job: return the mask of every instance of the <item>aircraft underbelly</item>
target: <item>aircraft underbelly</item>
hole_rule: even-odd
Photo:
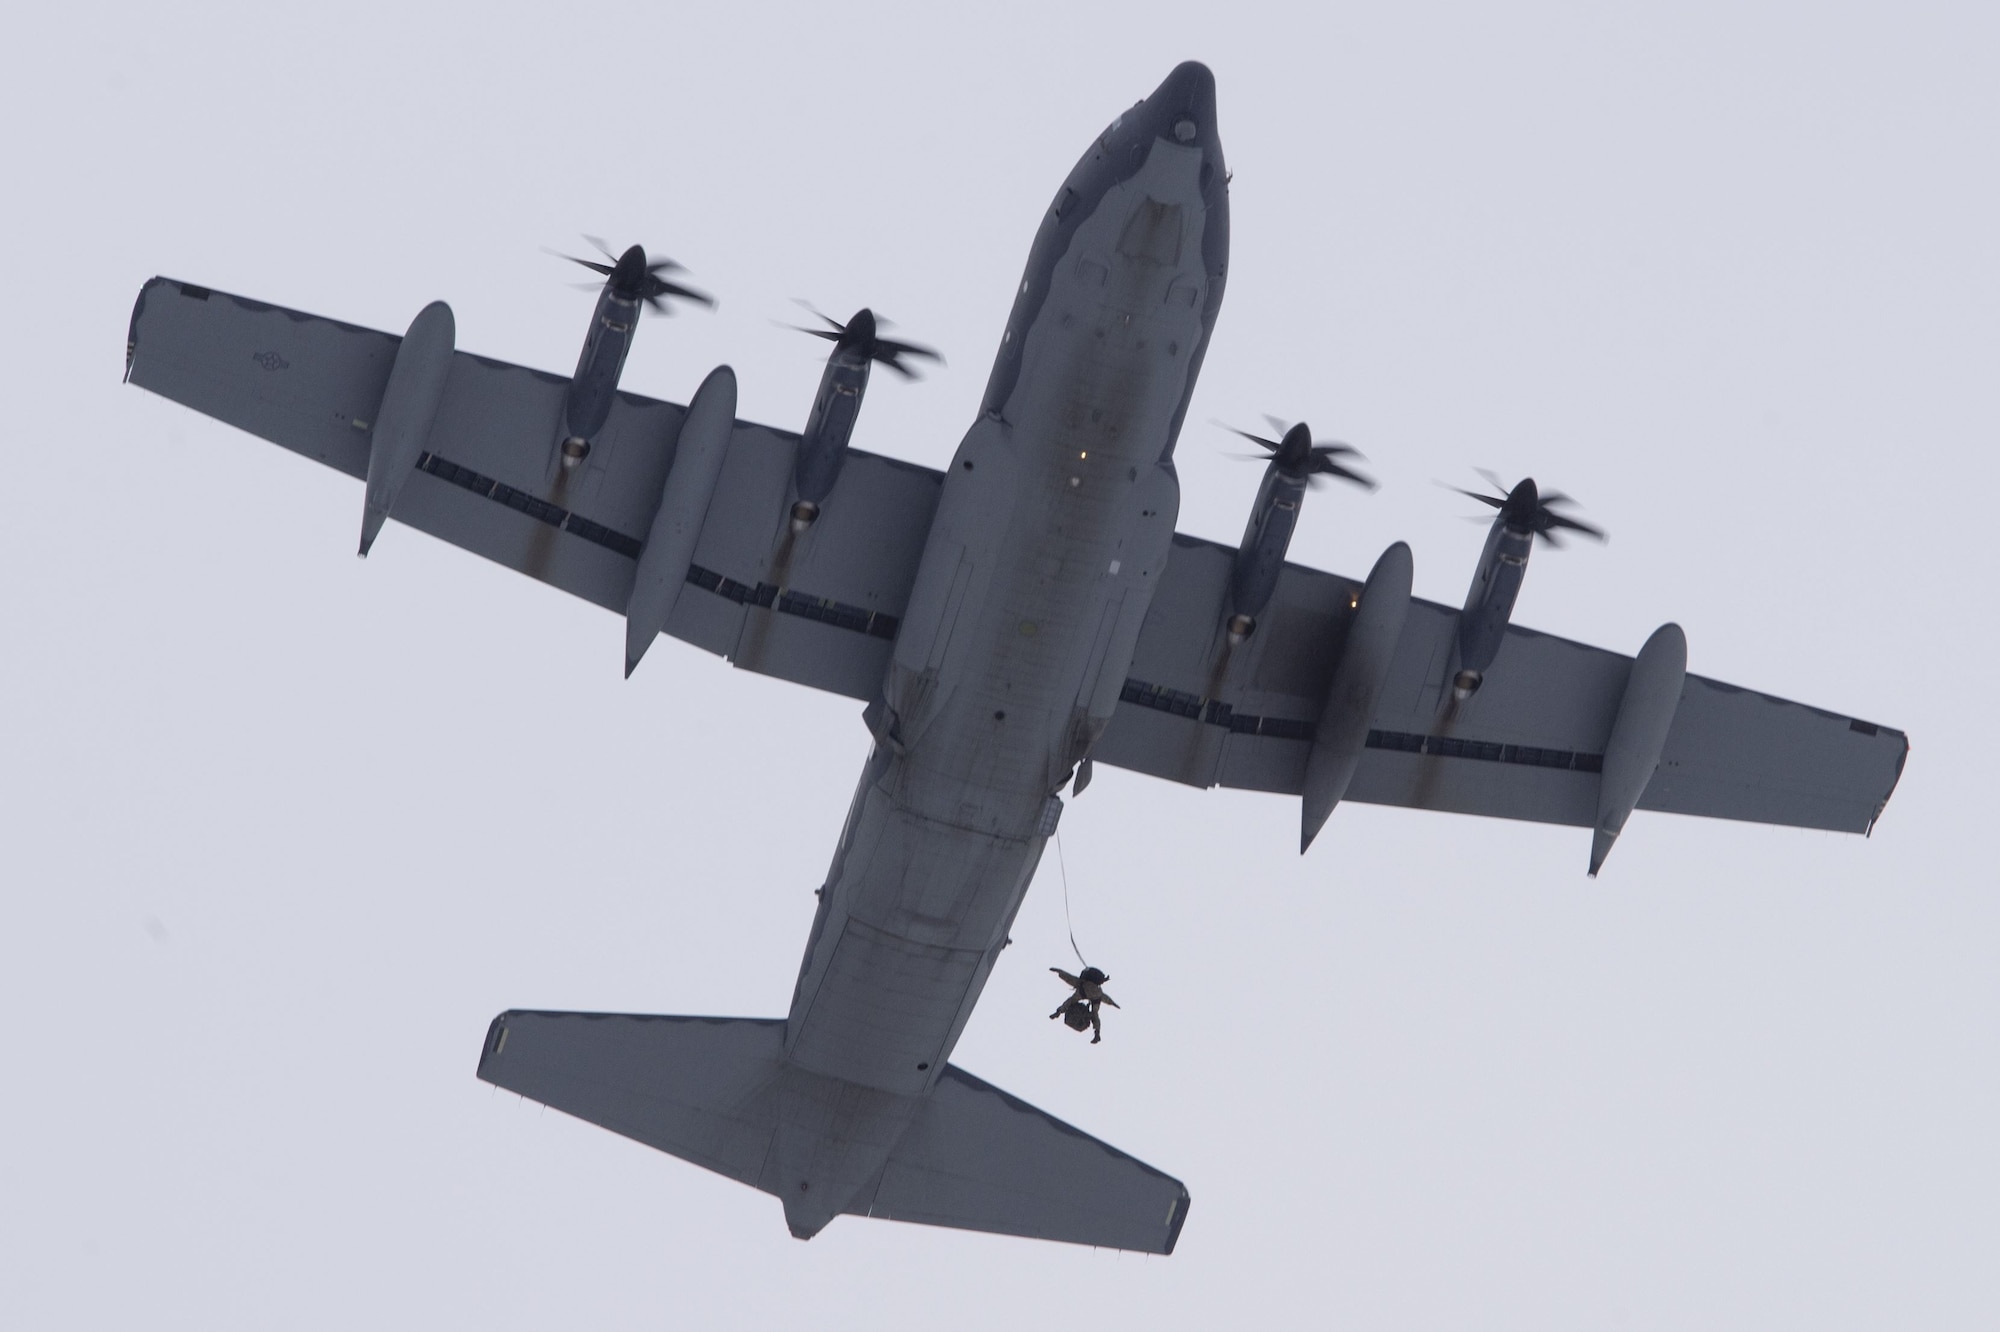
[[[1199,275],[1201,209],[1191,164],[1170,155],[1111,195],[1077,234],[1026,337],[1022,373],[1002,415],[975,422],[950,472],[884,695],[896,726],[865,772],[826,886],[786,1032],[790,1059],[811,1071],[896,1092],[920,1094],[938,1077],[992,968],[1061,808],[1054,794],[1109,721],[1173,533],[1179,493],[1168,456],[1191,376],[1191,352],[1205,332],[1200,301],[1185,293]]]

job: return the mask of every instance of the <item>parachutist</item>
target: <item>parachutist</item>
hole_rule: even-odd
[[[1092,1030],[1092,1044],[1101,1043],[1100,1005],[1107,1004],[1114,1008],[1121,1007],[1102,989],[1109,979],[1107,974],[1094,967],[1086,966],[1080,975],[1074,975],[1056,967],[1049,968],[1072,988],[1072,993],[1057,1010],[1050,1015],[1051,1019],[1061,1018],[1073,1030],[1080,1032],[1087,1026]]]

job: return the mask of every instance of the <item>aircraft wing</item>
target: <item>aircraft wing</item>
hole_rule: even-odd
[[[1116,715],[1093,755],[1102,762],[1201,787],[1217,785],[1294,794],[1301,792],[1310,740],[1363,585],[1353,579],[1287,564],[1256,632],[1216,667],[1233,549],[1178,535],[1145,624]],[[1577,826],[1593,824],[1603,757],[1633,658],[1514,625],[1479,691],[1452,710],[1446,680],[1459,613],[1454,609],[1413,598],[1347,799]],[[1637,808],[1849,832],[1869,832],[1896,785],[1909,746],[1903,732],[1689,674],[1660,761]]]
[[[877,694],[937,501],[941,477],[929,469],[852,450],[821,517],[795,544],[787,540],[786,501],[798,435],[738,421],[687,579],[700,593],[678,597],[666,632],[752,670],[865,700]],[[394,519],[623,615],[685,408],[622,392],[584,465],[566,472],[554,457],[568,379],[457,351],[426,451],[395,504]],[[360,479],[366,475],[371,425],[402,339],[397,336],[157,277],[139,293],[127,344],[128,381]]]
[[[851,449],[834,494],[805,536],[787,541],[785,503],[798,436],[738,421],[687,579],[701,594],[677,599],[665,631],[752,670],[864,700],[875,698],[937,503],[939,473]],[[585,465],[565,472],[554,452],[567,379],[457,351],[427,449],[396,503],[394,519],[622,614],[685,408],[622,392]],[[1093,755],[1107,763],[1189,784],[1299,793],[1316,718],[1362,585],[1352,579],[1288,564],[1255,635],[1215,665],[1233,549],[1178,535],[1112,723]],[[1514,626],[1481,691],[1454,710],[1442,701],[1457,611],[1413,598],[1348,799],[1589,827],[1594,820],[1598,771],[1632,658]],[[396,336],[159,277],[144,286],[133,313],[127,356],[129,381],[353,476],[365,476],[372,423],[401,340]],[[1689,675],[1660,764],[1638,808],[1865,833],[1898,779],[1908,744],[1901,732]]]

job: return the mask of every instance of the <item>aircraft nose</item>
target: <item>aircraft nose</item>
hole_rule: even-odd
[[[1216,118],[1215,79],[1208,67],[1197,61],[1188,61],[1176,66],[1147,100],[1148,109],[1158,117],[1168,134],[1182,142],[1212,141]]]

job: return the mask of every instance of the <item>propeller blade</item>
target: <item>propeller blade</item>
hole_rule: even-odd
[[[1291,429],[1291,423],[1269,414],[1262,414],[1264,419],[1277,436],[1282,437]]]
[[[943,364],[943,356],[934,350],[915,344],[877,338],[874,345],[880,359],[892,360],[897,357],[909,355]]]
[[[1557,514],[1549,513],[1545,511],[1543,515],[1548,527],[1542,531],[1542,535],[1553,540],[1552,534],[1555,529],[1572,530],[1599,542],[1607,541],[1607,536],[1603,530],[1592,525]]]
[[[1563,541],[1555,534],[1559,531],[1572,531],[1601,542],[1608,539],[1602,529],[1556,511],[1553,506],[1576,504],[1575,500],[1564,492],[1550,490],[1538,492],[1535,510],[1528,519],[1531,531],[1557,549],[1565,547]],[[1495,509],[1504,509],[1514,492],[1495,473],[1483,468],[1474,468],[1499,493],[1495,495],[1476,492],[1453,486],[1445,487]],[[1519,516],[1509,521],[1520,521]]]
[[[1340,457],[1364,458],[1360,451],[1350,446],[1334,444],[1313,445],[1307,454],[1312,466],[1317,466],[1320,461]]]
[[[1214,419],[1211,423],[1240,437],[1264,448],[1274,455],[1282,445],[1277,441],[1266,439]]]
[[[662,298],[675,297],[713,308],[716,303],[713,297],[705,293],[654,276],[649,274],[648,304],[657,310],[664,310]]]
[[[836,337],[846,332],[845,324],[827,315],[809,302],[801,298],[793,298],[794,303],[805,309],[831,327],[835,332]],[[802,331],[815,332],[815,330],[800,330]]]
[[[855,338],[852,345],[874,362],[884,365],[905,379],[914,380],[922,377],[910,366],[903,363],[903,356],[929,360],[941,365],[945,363],[943,356],[934,349],[917,344],[870,335],[863,343],[851,324],[834,319],[803,299],[795,297],[793,301],[827,325],[824,330],[794,325],[785,326],[837,343]],[[878,329],[890,323],[886,318],[865,310],[861,313],[872,321],[872,327]]]
[[[1319,488],[1321,476],[1330,476],[1349,481],[1371,491],[1378,488],[1378,483],[1371,478],[1338,465],[1327,460],[1322,466],[1315,467],[1307,476],[1308,485]]]
[[[584,267],[607,277],[614,271],[613,266],[570,255],[544,247],[544,252]]]
[[[670,298],[687,300],[712,308],[717,304],[713,296],[662,278],[660,273],[685,271],[675,260],[661,258],[650,262],[646,269],[640,297],[653,311],[663,314],[672,314],[667,302]],[[606,277],[615,276],[617,260],[603,238],[585,234],[584,239],[611,262],[600,262],[568,254],[544,247],[545,252],[573,263]]]

